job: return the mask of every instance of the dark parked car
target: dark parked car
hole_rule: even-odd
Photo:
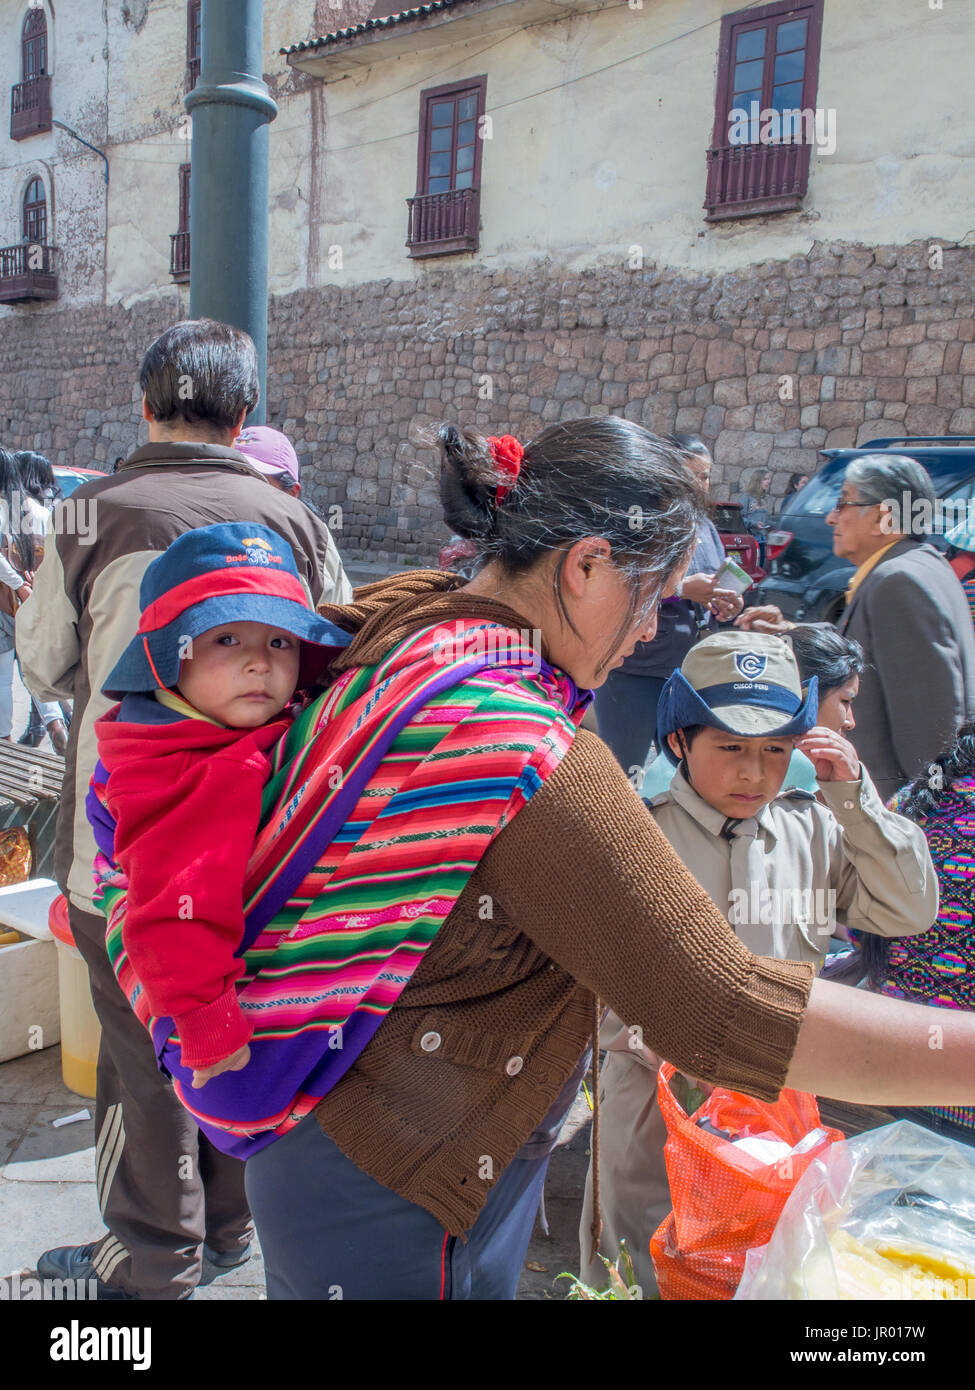
[[[741,504],[734,502],[724,502],[713,505],[712,520],[718,532],[726,554],[742,566],[755,583],[765,577],[766,571],[759,563],[759,540],[743,525]]]
[[[930,474],[937,498],[955,504],[947,517],[960,520],[964,503],[975,497],[975,436],[877,438],[855,448],[821,450],[827,461],[803,489],[789,498],[767,536],[767,577],[745,595],[748,606],[774,602],[789,619],[835,621],[844,608],[844,596],[854,569],[850,562],[833,555],[832,530],[825,518],[837,502],[847,464],[866,453],[901,453],[917,460]],[[946,548],[943,532],[938,529],[928,538],[942,549]]]

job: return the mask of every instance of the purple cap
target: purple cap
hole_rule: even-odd
[[[299,483],[299,462],[292,444],[282,432],[267,426],[247,426],[236,438],[233,447],[246,456],[255,469],[265,475],[288,474],[295,484]]]

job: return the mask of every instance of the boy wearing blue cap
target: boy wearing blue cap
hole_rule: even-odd
[[[138,630],[106,682],[104,693],[122,702],[96,722],[99,758],[87,804],[99,844],[107,831],[98,811],[104,805],[116,822],[111,852],[128,879],[123,946],[153,1015],[174,1018],[184,1064],[194,1069],[194,1085],[247,1064],[252,1026],[239,1006],[234,985],[245,967],[235,953],[243,934],[243,883],[258,828],[262,792],[270,771],[269,751],[289,727],[295,690],[311,681],[328,662],[327,648],[345,647],[351,638],[311,610],[289,546],[275,532],[250,522],[207,526],[183,534],[145,570],[140,592],[141,617]]]
[[[909,820],[886,809],[849,740],[817,724],[817,678],[811,678],[804,698],[793,649],[778,637],[738,631],[714,635],[695,646],[663,687],[656,715],[664,752],[677,768],[670,786],[647,803],[662,832],[750,949],[758,955],[822,963],[840,917],[852,927],[884,936],[910,936],[928,929],[938,912],[938,883],[923,834]],[[602,1253],[614,1257],[624,1238],[645,1293],[656,1287],[648,1241],[672,1206],[662,1151],[667,1134],[655,1101],[659,1060],[621,1019],[610,1013],[602,1026],[600,1042],[609,1051],[601,1073],[600,1205],[603,1222]],[[796,788],[781,791],[795,747],[813,761],[822,799]],[[580,1230],[584,1279],[599,1273],[590,1262],[591,1175]],[[772,1039],[754,1039],[759,1052],[774,1045]]]

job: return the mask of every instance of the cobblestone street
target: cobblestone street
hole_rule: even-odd
[[[47,1248],[90,1241],[103,1231],[96,1198],[93,1118],[55,1127],[53,1121],[86,1110],[93,1116],[95,1103],[81,1099],[62,1084],[59,1046],[0,1065],[0,1278],[32,1273],[36,1258]],[[584,1093],[579,1093],[552,1158],[546,1185],[545,1204],[550,1234],[544,1235],[537,1221],[517,1295],[519,1300],[564,1299],[569,1282],[553,1282],[562,1271],[577,1272],[577,1225],[588,1159],[589,1112]],[[219,1272],[206,1262],[195,1298],[214,1301],[263,1299],[265,1274],[258,1246],[249,1261],[233,1271]]]

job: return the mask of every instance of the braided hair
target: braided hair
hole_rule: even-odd
[[[955,795],[954,786],[959,779],[975,776],[975,721],[968,720],[959,730],[953,745],[931,763],[923,775],[915,779],[897,794],[896,806],[897,812],[918,824],[940,813]],[[890,958],[891,940],[864,932],[860,937],[855,955],[830,977],[843,983],[855,983],[857,979],[866,979],[872,988],[879,990],[887,974]]]

